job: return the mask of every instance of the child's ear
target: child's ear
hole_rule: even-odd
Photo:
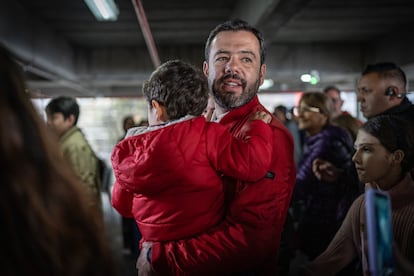
[[[157,101],[156,100],[152,100],[151,103],[153,109],[155,109],[156,115],[156,119],[161,122],[165,122],[168,121],[168,114],[167,114],[165,106],[161,104]]]

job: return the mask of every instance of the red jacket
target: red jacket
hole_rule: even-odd
[[[274,117],[271,123],[273,141],[271,166],[267,177],[258,181],[251,185],[241,181],[232,181],[233,185],[224,185],[235,189],[228,192],[230,202],[225,219],[219,225],[192,238],[160,243],[153,243],[151,261],[154,270],[161,275],[222,275],[240,271],[253,271],[257,275],[276,275],[278,249],[285,219],[294,187],[296,171],[293,155],[293,141],[291,133]],[[223,117],[220,123],[228,128],[235,137],[244,137],[249,128],[248,118],[256,111],[263,111],[265,110],[256,97],[246,105],[231,111]]]
[[[270,165],[271,158],[272,134],[269,126],[261,121],[251,121],[251,131],[248,139],[236,139],[222,126],[216,123],[206,122],[204,116],[192,119],[180,120],[157,129],[126,138],[115,146],[112,155],[112,162],[115,174],[116,180],[113,190],[112,205],[124,216],[134,216],[144,240],[149,241],[161,241],[172,240],[186,237],[203,232],[212,227],[222,220],[224,215],[224,197],[221,173],[249,181],[256,181],[264,177]]]

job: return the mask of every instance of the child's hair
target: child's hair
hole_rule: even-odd
[[[380,115],[372,118],[362,125],[361,129],[373,136],[377,138],[380,142],[388,151],[393,152],[397,150],[402,150],[404,153],[404,158],[400,165],[403,173],[410,171],[414,166],[414,129],[411,123],[400,117],[393,115]]]
[[[188,115],[200,116],[206,108],[208,100],[208,84],[207,79],[201,71],[189,64],[179,60],[172,60],[166,62],[158,67],[152,74],[150,78],[143,86],[143,92],[149,104],[153,99],[165,106],[169,119],[173,120]]]

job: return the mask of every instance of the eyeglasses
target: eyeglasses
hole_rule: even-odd
[[[304,107],[294,107],[293,109],[293,113],[295,116],[299,116],[298,115],[306,112],[321,113],[321,112],[320,108],[316,107],[302,106]]]

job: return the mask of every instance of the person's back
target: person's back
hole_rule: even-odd
[[[90,195],[91,206],[95,208],[101,209],[101,187],[98,164],[98,159],[82,131],[77,125],[79,114],[79,106],[74,98],[61,96],[51,100],[46,107],[47,121],[49,127],[58,135],[60,144],[64,155],[69,161],[82,182],[84,184]]]
[[[0,275],[60,275],[64,276],[83,275],[117,275],[112,257],[108,239],[100,221],[88,204],[87,196],[81,184],[60,151],[57,142],[51,137],[38,113],[32,104],[26,91],[21,70],[4,49],[0,46],[0,118],[0,161],[2,172],[2,183],[0,187],[2,198],[0,206],[1,222]]]
[[[113,193],[112,204],[122,215],[134,217],[145,241],[162,241],[175,240],[191,236],[207,230],[217,224],[224,217],[224,194],[221,173],[253,182],[264,177],[270,164],[271,134],[269,127],[259,120],[251,121],[250,139],[237,140],[231,137],[225,128],[216,123],[208,122],[201,115],[207,104],[208,92],[207,81],[203,74],[191,66],[180,61],[170,61],[160,66],[153,74],[143,90],[149,104],[149,114],[155,114],[149,118],[150,126],[130,129],[125,139],[117,144],[111,156],[116,178]],[[262,114],[263,118],[271,119],[269,115]]]

